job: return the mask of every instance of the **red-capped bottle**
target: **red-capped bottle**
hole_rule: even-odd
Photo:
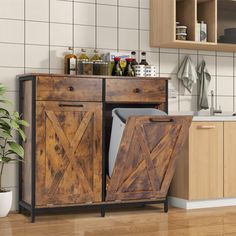
[[[115,57],[114,60],[114,66],[112,72],[112,76],[122,76],[123,74],[122,67],[121,69],[120,62],[120,58],[119,57]]]
[[[126,66],[124,72],[124,76],[133,76],[131,77],[135,76],[135,73],[133,69],[132,64],[133,59],[131,58],[127,58],[126,61]]]

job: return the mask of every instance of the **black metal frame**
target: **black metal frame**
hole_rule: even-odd
[[[31,204],[27,203],[22,200],[22,165],[20,162],[19,169],[19,213],[22,213],[24,209],[29,212],[31,216],[31,222],[34,223],[36,213],[60,211],[66,211],[70,209],[79,209],[83,208],[88,209],[100,209],[101,216],[104,217],[105,215],[106,209],[115,207],[136,206],[141,206],[149,204],[164,204],[164,212],[167,213],[168,211],[168,196],[164,199],[158,200],[159,199],[133,202],[106,202],[106,170],[107,164],[106,141],[106,80],[104,77],[102,80],[102,87],[103,91],[102,102],[102,126],[103,124],[102,133],[102,194],[101,192],[102,202],[98,204],[75,205],[64,207],[36,208],[35,191],[35,177],[36,165],[35,161],[36,155],[36,118],[36,80],[35,76],[24,76],[19,78],[19,111],[21,115],[23,111],[22,96],[23,92],[23,81],[32,81],[32,131],[31,135],[32,135],[31,165],[31,180],[32,184],[31,189]],[[165,110],[168,114],[168,81],[166,81],[166,97]]]

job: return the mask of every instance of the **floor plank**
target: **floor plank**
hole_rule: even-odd
[[[108,211],[105,218],[101,218],[98,211],[81,211],[78,213],[70,213],[50,214],[37,216],[35,224],[29,223],[29,217],[18,214],[11,214],[5,218],[0,218],[0,235],[3,236],[85,236],[158,236],[205,236],[223,236],[236,236],[236,207],[231,207],[207,209],[185,211],[185,210],[173,208],[166,215],[161,208],[154,206],[147,206],[143,208],[122,209],[110,210]]]

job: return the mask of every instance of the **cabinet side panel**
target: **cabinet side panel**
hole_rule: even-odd
[[[170,189],[170,196],[178,198],[187,199],[189,198],[189,164],[188,160],[189,154],[189,140],[188,138],[183,148],[177,163],[175,174],[172,181]]]
[[[22,118],[28,122],[29,123],[29,127],[24,128],[27,138],[26,142],[22,145],[25,151],[24,157],[24,161],[22,164],[22,200],[30,204],[31,204],[31,196],[32,186],[31,177],[32,149],[32,81],[24,81],[23,83],[22,90],[23,88],[22,95]]]
[[[225,122],[224,125],[224,197],[236,197],[236,190],[235,186],[236,178],[236,173],[235,169],[236,163],[236,154],[235,156],[236,150],[236,140],[235,136],[236,128],[236,122]]]
[[[173,42],[175,38],[175,0],[150,0],[150,43],[152,47],[160,46],[160,44],[164,43]]]

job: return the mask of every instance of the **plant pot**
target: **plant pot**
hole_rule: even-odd
[[[11,208],[12,204],[12,191],[8,191],[4,192],[0,192],[0,217],[6,217],[8,214]]]

